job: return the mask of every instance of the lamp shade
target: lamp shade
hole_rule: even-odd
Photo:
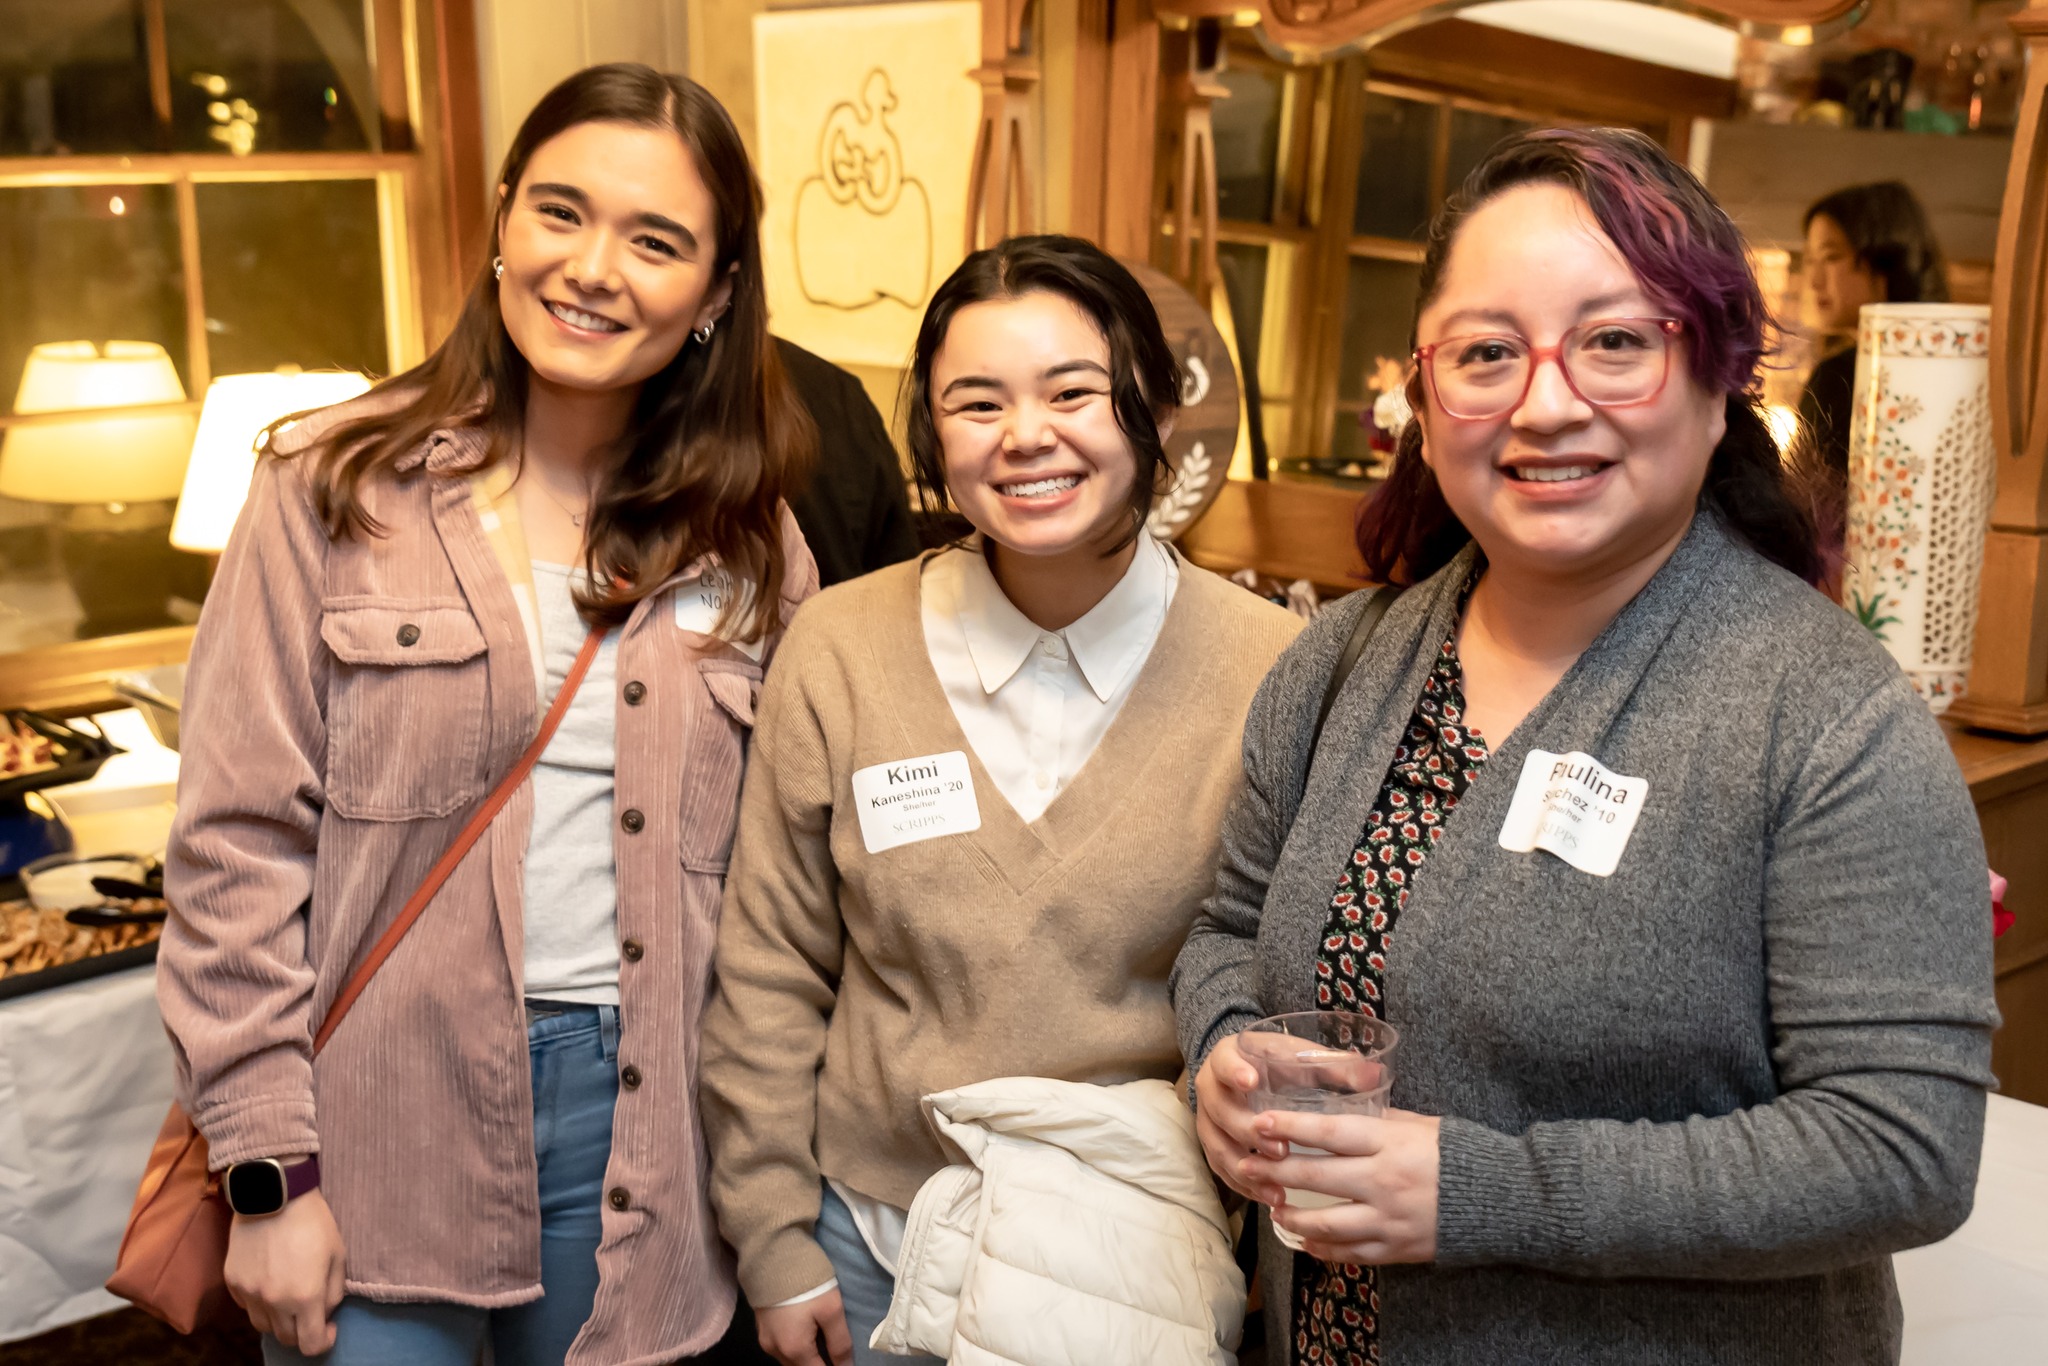
[[[193,419],[186,411],[101,418],[83,415],[76,421],[12,428],[0,450],[0,495],[29,501],[80,504],[164,500],[177,497],[193,432]],[[186,396],[171,359],[160,344],[112,340],[102,348],[80,341],[40,344],[30,351],[14,406],[17,416],[182,401]]]
[[[266,427],[289,414],[337,404],[365,392],[371,383],[364,375],[348,372],[279,372],[223,376],[212,383],[206,394],[170,536],[172,545],[182,550],[215,553],[224,549],[248,492],[255,465],[255,442]]]

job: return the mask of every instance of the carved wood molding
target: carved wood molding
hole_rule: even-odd
[[[1323,53],[1355,44],[1373,35],[1389,33],[1421,20],[1447,17],[1463,6],[1452,0],[1256,0],[1254,5],[1235,0],[1154,0],[1157,13],[1189,21],[1211,18],[1237,24],[1239,16],[1256,11],[1260,31],[1277,46],[1299,53]],[[1842,18],[1858,10],[1868,0],[1698,0],[1690,4],[1672,6],[1771,30],[1797,26],[1819,26]]]

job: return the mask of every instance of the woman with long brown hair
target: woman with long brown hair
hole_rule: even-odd
[[[731,1264],[707,1210],[693,1074],[726,853],[764,658],[817,576],[783,499],[813,440],[767,336],[755,179],[729,116],[700,86],[640,65],[579,72],[544,96],[514,138],[500,177],[493,254],[449,339],[421,366],[274,435],[212,590],[191,657],[179,819],[169,848],[160,998],[180,1063],[180,1092],[237,1209],[225,1269],[230,1290],[264,1333],[267,1361],[471,1363],[488,1337],[499,1364],[656,1362],[703,1352],[724,1334],[736,1296]],[[484,831],[359,995],[341,994],[460,831]],[[493,820],[486,800],[533,744],[539,759]],[[323,1049],[315,1031],[356,1000]]]

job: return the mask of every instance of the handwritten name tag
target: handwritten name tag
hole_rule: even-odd
[[[868,766],[852,774],[852,789],[864,843],[868,853],[877,853],[906,844],[977,830],[981,823],[969,762],[963,750]]]
[[[727,602],[737,590],[741,603],[737,618],[744,621],[752,595],[752,584],[735,585],[730,574],[719,568],[713,568],[700,576],[679,584],[674,591],[676,627],[700,634],[717,637],[717,626]],[[764,657],[764,642],[727,641],[757,663]]]
[[[1544,849],[1583,871],[1603,878],[1614,873],[1647,797],[1647,779],[1617,774],[1584,752],[1556,754],[1538,749],[1530,751],[1497,842],[1504,848],[1518,853]]]

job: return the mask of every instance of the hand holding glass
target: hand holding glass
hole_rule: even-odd
[[[1399,1039],[1394,1027],[1359,1012],[1313,1011],[1272,1016],[1248,1027],[1237,1036],[1238,1051],[1259,1077],[1249,1097],[1253,1111],[1283,1110],[1323,1114],[1379,1116],[1385,1112],[1393,1078],[1386,1061]],[[1314,1208],[1345,1203],[1340,1198],[1315,1191],[1286,1188],[1286,1201],[1291,1207]],[[1328,1156],[1324,1150],[1292,1146],[1289,1155]],[[1275,1231],[1283,1243],[1298,1249],[1300,1244],[1276,1224]]]

